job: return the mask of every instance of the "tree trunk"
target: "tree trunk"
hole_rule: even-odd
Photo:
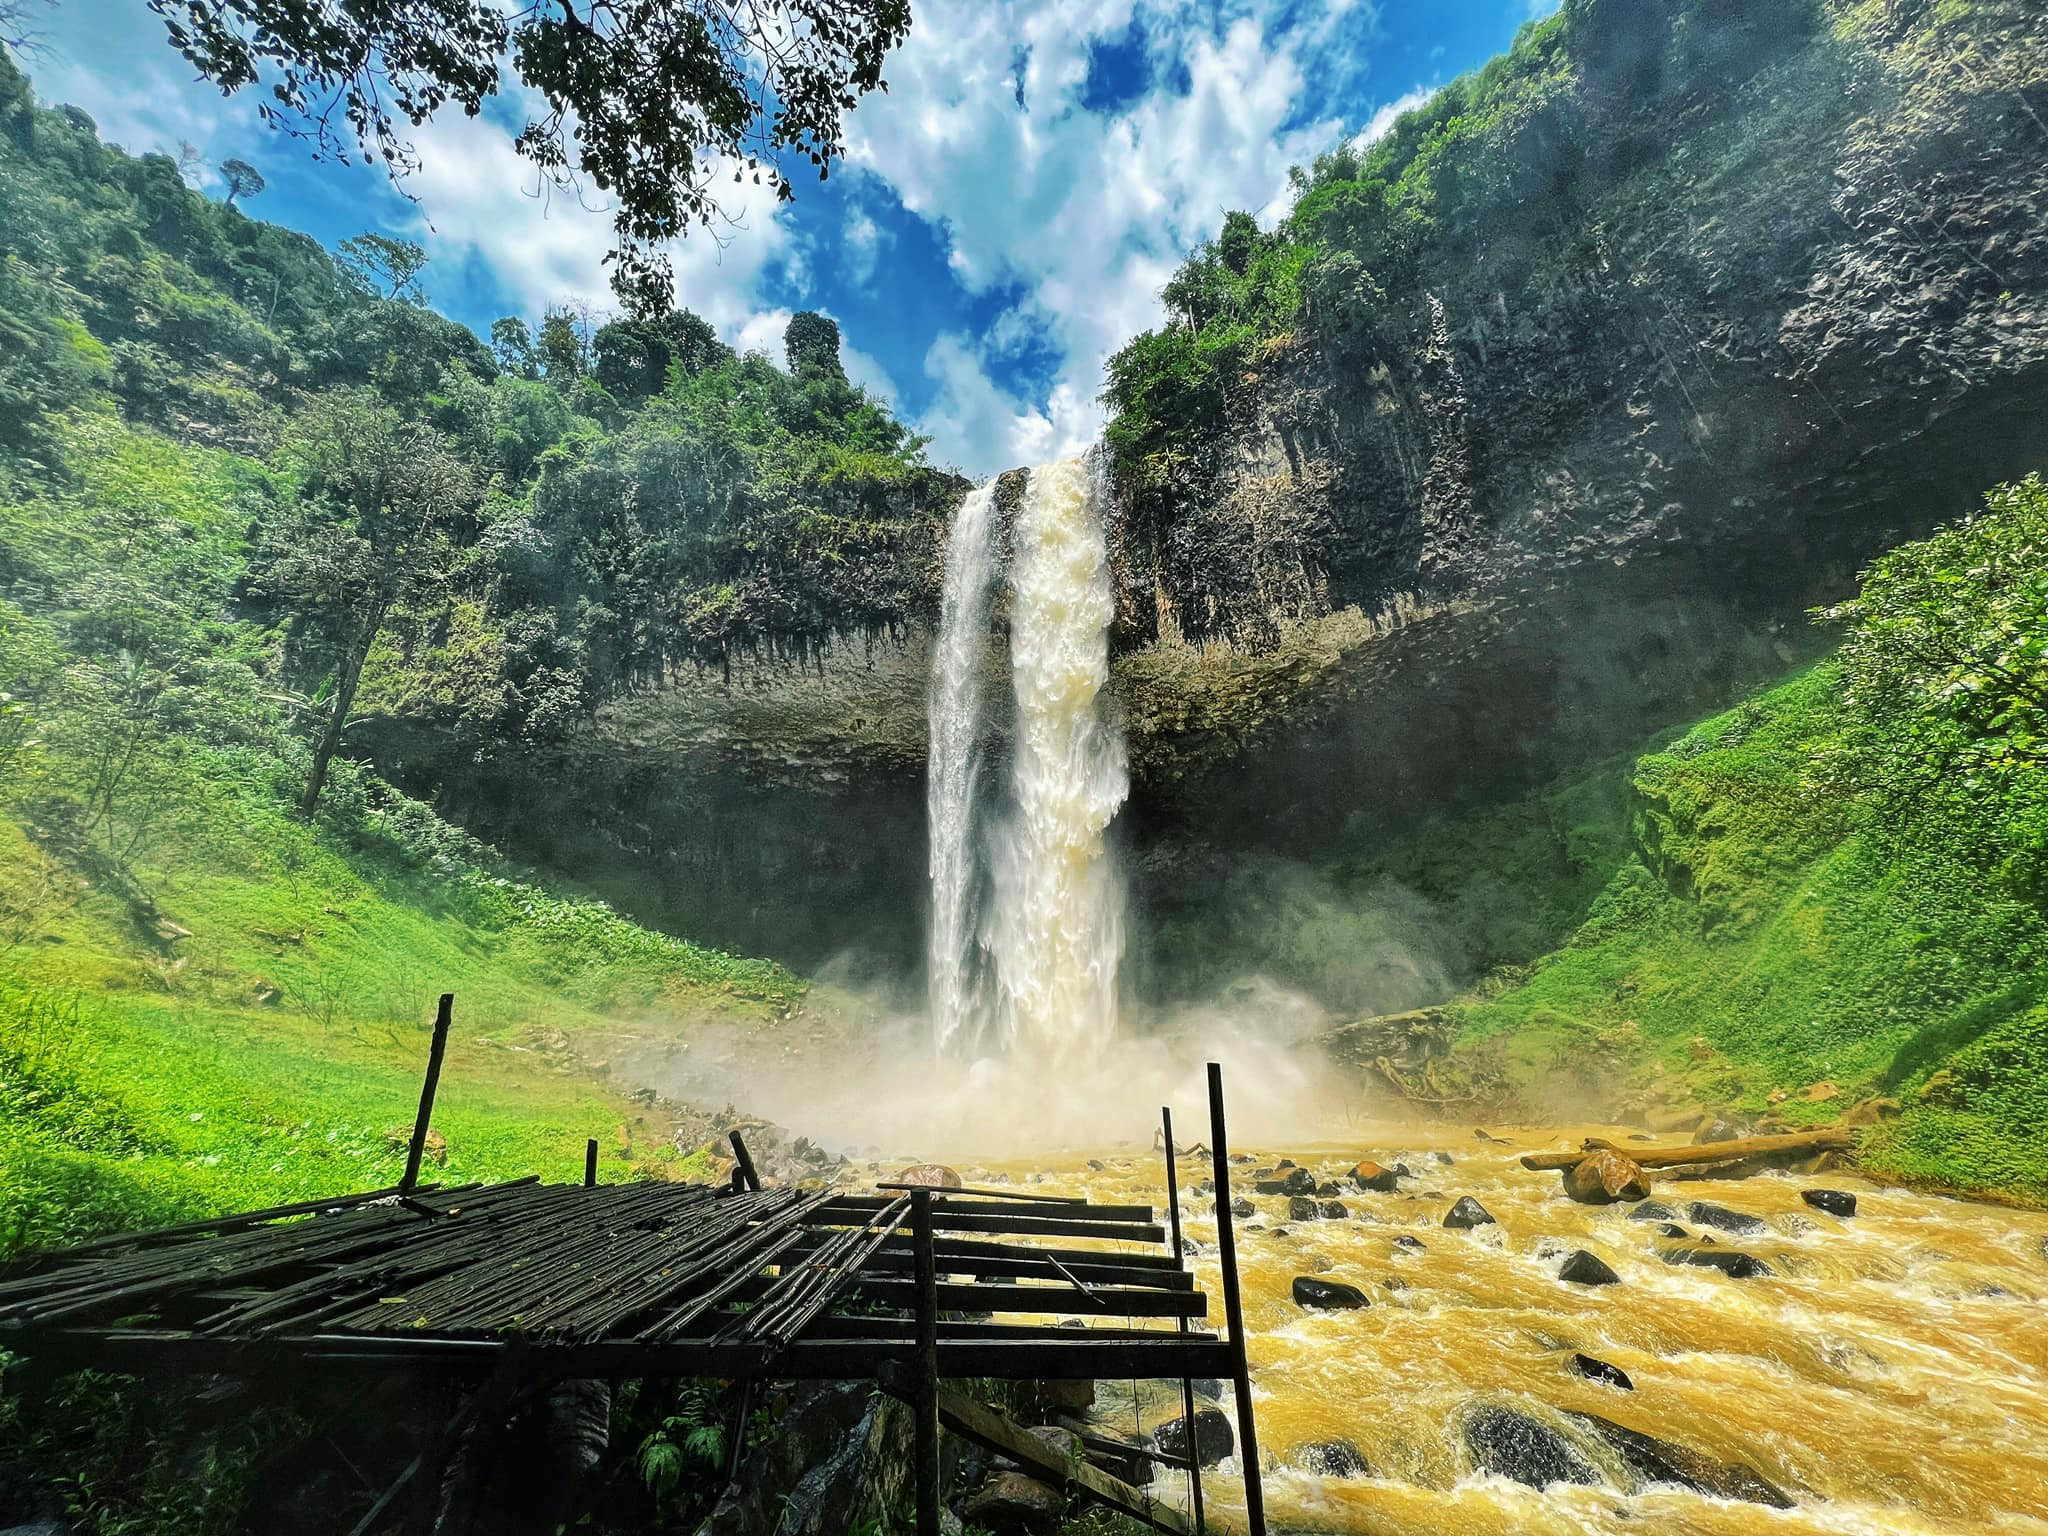
[[[1719,1162],[1753,1156],[1829,1150],[1848,1150],[1855,1146],[1855,1134],[1850,1130],[1835,1126],[1797,1133],[1753,1136],[1710,1143],[1659,1150],[1631,1150],[1624,1155],[1642,1170]],[[1621,1150],[1599,1138],[1588,1138],[1580,1151],[1533,1154],[1520,1159],[1525,1170],[1568,1170],[1597,1153]]]
[[[380,595],[338,669],[331,712],[315,743],[311,768],[300,806],[301,817],[310,821],[316,812],[332,759],[338,749],[350,716],[368,654],[381,630],[390,605],[390,597]]]

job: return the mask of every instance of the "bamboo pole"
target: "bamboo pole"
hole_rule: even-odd
[[[452,1019],[453,994],[442,994],[439,1000],[430,1048],[429,1059],[414,1128],[409,1146],[406,1167],[400,1185],[402,1194],[411,1195],[417,1184]]]
[[[1195,1411],[1192,1379],[1182,1377],[1183,1423],[1186,1429],[1189,1449],[1188,1466],[1192,1523],[1198,1535],[1205,1529],[1199,1455],[1195,1443]],[[1162,1120],[1165,1148],[1165,1161],[1172,1250],[1176,1265],[1184,1264],[1172,1120],[1170,1106],[1162,1106]],[[1178,1321],[1178,1331],[1183,1334],[1189,1331],[1189,1320],[1182,1316]]]
[[[1249,1536],[1266,1536],[1261,1468],[1258,1455],[1232,1214],[1230,1210],[1229,1160],[1221,1066],[1212,1061],[1207,1066],[1220,1265],[1231,1353]],[[1188,1441],[1193,1459],[1200,1461],[1194,1423],[1188,1424]]]

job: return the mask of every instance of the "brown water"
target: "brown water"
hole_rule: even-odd
[[[1767,1175],[1740,1181],[1657,1181],[1656,1194],[1693,1233],[1684,1205],[1700,1198],[1765,1218],[1769,1234],[1717,1241],[1768,1260],[1780,1275],[1746,1280],[1664,1263],[1658,1224],[1567,1201],[1556,1176],[1520,1169],[1521,1153],[1576,1145],[1588,1126],[1546,1134],[1502,1129],[1513,1145],[1480,1142],[1469,1127],[1364,1145],[1259,1148],[1261,1167],[1284,1155],[1332,1179],[1364,1156],[1418,1170],[1397,1195],[1343,1192],[1350,1219],[1290,1223],[1285,1198],[1250,1194],[1252,1163],[1233,1167],[1234,1192],[1253,1199],[1259,1214],[1237,1224],[1269,1522],[1277,1532],[1494,1533],[1955,1533],[2048,1531],[2048,1217],[1872,1186],[1854,1177]],[[1795,1499],[1784,1511],[1634,1482],[1613,1456],[1562,1414],[1587,1412],[1757,1470]],[[1490,1401],[1557,1426],[1603,1468],[1607,1485],[1531,1489],[1475,1470],[1458,1428],[1469,1409]],[[1037,1173],[1050,1187],[1108,1201],[1165,1201],[1162,1158],[1135,1151]],[[1204,1246],[1194,1264],[1221,1328],[1213,1203],[1189,1192],[1210,1170],[1205,1157],[1180,1162],[1185,1233]],[[1178,1387],[1101,1383],[1096,1416],[1127,1431],[1179,1414]],[[1293,1278],[1310,1272],[1362,1288],[1372,1304],[1359,1312],[1305,1312],[1290,1299]],[[1368,1477],[1318,1478],[1292,1465],[1302,1446],[1339,1437],[1355,1443],[1373,1468]],[[1583,1246],[1620,1273],[1620,1285],[1583,1289],[1556,1278],[1563,1256]],[[1859,1214],[1840,1221],[1804,1206],[1798,1191],[1819,1184],[1857,1194]],[[1208,1473],[1204,1491],[1218,1513],[1243,1513],[1236,1460]],[[1618,1365],[1635,1383],[1631,1393],[1578,1377],[1567,1365],[1573,1350]],[[1442,1228],[1443,1213],[1463,1194],[1475,1196],[1498,1221],[1469,1233]],[[969,1178],[1032,1177],[1022,1166],[968,1171]],[[1159,1482],[1160,1496],[1184,1502],[1184,1478]],[[1392,1247],[1403,1232],[1427,1245],[1419,1254]]]

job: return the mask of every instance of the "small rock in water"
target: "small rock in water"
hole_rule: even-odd
[[[1801,1192],[1801,1198],[1807,1205],[1839,1218],[1854,1217],[1857,1209],[1857,1198],[1853,1193],[1829,1189],[1809,1189]]]
[[[1239,1198],[1232,1201],[1229,1208],[1232,1216],[1238,1219],[1246,1219],[1252,1217],[1255,1213],[1256,1208],[1249,1199]]]
[[[1775,1275],[1775,1271],[1767,1263],[1750,1255],[1733,1250],[1698,1248],[1675,1248],[1662,1255],[1666,1264],[1713,1268],[1732,1278],[1743,1279]]]
[[[1662,1236],[1675,1239],[1687,1239],[1690,1235],[1688,1229],[1674,1222],[1665,1222],[1660,1225],[1658,1230]]]
[[[1354,1443],[1344,1438],[1309,1443],[1295,1449],[1290,1459],[1303,1470],[1320,1477],[1363,1477],[1371,1475],[1371,1469],[1364,1455]]]
[[[1722,1461],[1698,1450],[1633,1430],[1591,1414],[1573,1414],[1573,1418],[1591,1429],[1620,1454],[1633,1473],[1645,1483],[1675,1485],[1714,1498],[1752,1502],[1780,1509],[1792,1509],[1793,1501],[1781,1490],[1745,1464]]]
[[[1292,1283],[1292,1295],[1296,1304],[1306,1309],[1327,1310],[1363,1309],[1371,1304],[1360,1288],[1343,1282],[1328,1281],[1309,1276],[1296,1276]]]
[[[1643,1200],[1650,1192],[1649,1180],[1641,1167],[1621,1153],[1610,1150],[1597,1150],[1563,1172],[1563,1184],[1569,1196],[1577,1202],[1592,1204],[1608,1204],[1620,1200]]]
[[[1674,1209],[1656,1200],[1644,1200],[1635,1206],[1629,1213],[1628,1219],[1647,1221],[1670,1221],[1677,1215]]]
[[[1217,1408],[1198,1409],[1194,1417],[1194,1458],[1202,1467],[1212,1466],[1228,1458],[1235,1450],[1234,1433],[1228,1416]],[[1183,1460],[1189,1459],[1189,1436],[1186,1418],[1175,1418],[1160,1425],[1153,1437],[1155,1447],[1165,1455]]]
[[[1106,1167],[1105,1163],[1099,1159],[1092,1158],[1087,1161],[1086,1166],[1093,1171],[1104,1171]]]
[[[1467,1416],[1463,1433],[1477,1468],[1538,1489],[1560,1482],[1594,1486],[1601,1479],[1590,1459],[1558,1431],[1518,1411],[1498,1405],[1484,1405]]]
[[[1396,1236],[1393,1240],[1393,1247],[1397,1250],[1413,1252],[1421,1252],[1426,1251],[1426,1246],[1419,1239],[1406,1234]]]
[[[1319,1203],[1318,1212],[1321,1219],[1330,1220],[1339,1220],[1347,1218],[1349,1214],[1348,1209],[1340,1201],[1332,1200],[1327,1200]]]
[[[1569,1359],[1570,1368],[1578,1375],[1626,1391],[1633,1391],[1633,1382],[1619,1367],[1580,1352],[1574,1352]]]
[[[1303,1257],[1301,1261],[1308,1273],[1312,1275],[1326,1273],[1335,1265],[1328,1255],[1320,1253],[1312,1253]]]
[[[1576,1251],[1566,1260],[1559,1273],[1560,1280],[1569,1283],[1588,1286],[1601,1286],[1619,1283],[1620,1277],[1610,1266],[1594,1254],[1582,1249]]]
[[[1307,1169],[1293,1168],[1280,1177],[1255,1181],[1255,1193],[1270,1195],[1306,1196],[1315,1194],[1317,1181]]]
[[[1271,1236],[1276,1238],[1287,1236],[1291,1229],[1284,1225],[1280,1225],[1272,1228],[1270,1232]]]
[[[1296,1196],[1289,1201],[1289,1219],[1299,1221],[1318,1220],[1319,1210],[1317,1201],[1312,1198],[1304,1196]]]
[[[1390,1292],[1399,1292],[1408,1288],[1408,1282],[1400,1276],[1390,1276],[1383,1279],[1380,1283]]]
[[[1397,1187],[1398,1174],[1394,1170],[1368,1160],[1359,1162],[1351,1171],[1350,1178],[1362,1190],[1384,1193],[1394,1193]]]
[[[1767,1224],[1758,1217],[1707,1202],[1695,1201],[1688,1206],[1688,1214],[1693,1222],[1732,1234],[1745,1235],[1761,1233],[1767,1230]]]
[[[1442,1225],[1447,1228],[1459,1230],[1469,1230],[1483,1225],[1494,1224],[1495,1220],[1476,1199],[1470,1196],[1461,1196],[1443,1219]]]
[[[1454,1160],[1451,1154],[1446,1151],[1438,1150],[1431,1153],[1432,1161],[1443,1166],[1453,1165]]]
[[[1320,1198],[1333,1198],[1342,1192],[1339,1184],[1334,1181],[1324,1181],[1318,1184],[1315,1193]]]

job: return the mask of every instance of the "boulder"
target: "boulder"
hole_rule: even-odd
[[[895,1182],[914,1186],[947,1189],[961,1189],[964,1183],[957,1171],[950,1167],[933,1163],[922,1163],[908,1166],[898,1173]]]
[[[1296,1304],[1306,1309],[1329,1310],[1360,1309],[1370,1305],[1369,1300],[1358,1287],[1342,1282],[1325,1280],[1311,1276],[1296,1276],[1292,1283],[1292,1295]]]
[[[1315,1192],[1318,1198],[1328,1199],[1336,1197],[1342,1193],[1341,1185],[1332,1180],[1319,1183]]]
[[[1897,1098],[1880,1096],[1861,1101],[1843,1115],[1840,1122],[1842,1126],[1856,1128],[1867,1128],[1897,1117],[1904,1110],[1901,1103]]]
[[[1320,1477],[1363,1477],[1371,1475],[1371,1469],[1364,1455],[1354,1443],[1344,1438],[1313,1442],[1297,1447],[1289,1459],[1303,1470]]]
[[[1311,1196],[1316,1192],[1317,1181],[1307,1169],[1295,1168],[1286,1171],[1273,1178],[1257,1180],[1254,1187],[1256,1193],[1267,1195]]]
[[[1470,1196],[1461,1196],[1443,1218],[1442,1226],[1456,1230],[1468,1230],[1484,1225],[1494,1224],[1495,1220],[1476,1199]]]
[[[1808,1103],[1821,1103],[1830,1101],[1840,1096],[1842,1090],[1832,1081],[1822,1080],[1811,1084],[1800,1090],[1796,1096],[1800,1101]]]
[[[1034,1536],[1053,1536],[1066,1512],[1066,1500],[1063,1492],[1020,1471],[998,1471],[991,1474],[981,1488],[961,1508],[963,1521],[1001,1536],[1019,1536],[1020,1532]]]
[[[1232,1216],[1238,1219],[1246,1219],[1251,1217],[1255,1214],[1256,1208],[1250,1200],[1245,1198],[1239,1198],[1231,1201],[1229,1209]]]
[[[1235,1448],[1234,1434],[1229,1417],[1218,1408],[1202,1408],[1194,1414],[1194,1459],[1203,1467],[1216,1465],[1232,1455]],[[1185,1462],[1190,1456],[1188,1427],[1186,1418],[1175,1418],[1161,1424],[1153,1435],[1154,1446],[1163,1454]]]
[[[1743,1279],[1775,1275],[1776,1271],[1764,1261],[1736,1250],[1699,1247],[1680,1247],[1666,1251],[1662,1256],[1666,1264],[1713,1268],[1732,1278]]]
[[[1655,1200],[1645,1200],[1638,1204],[1629,1212],[1628,1219],[1644,1221],[1669,1221],[1675,1219],[1677,1212],[1669,1206]]]
[[[1857,1197],[1850,1192],[1828,1189],[1809,1189],[1801,1191],[1801,1199],[1809,1206],[1839,1218],[1851,1218],[1857,1213]]]
[[[1619,1200],[1638,1201],[1646,1199],[1650,1192],[1649,1180],[1641,1167],[1622,1153],[1611,1150],[1597,1150],[1562,1172],[1564,1187],[1571,1198],[1582,1203],[1609,1204]]]
[[[1561,1482],[1593,1486],[1601,1480],[1593,1462],[1561,1432],[1525,1414],[1498,1404],[1487,1404],[1467,1414],[1463,1434],[1477,1469],[1539,1489]]]
[[[1367,1159],[1356,1164],[1349,1175],[1353,1183],[1362,1191],[1392,1193],[1396,1191],[1398,1176],[1394,1170]]]
[[[1768,1231],[1767,1225],[1761,1218],[1707,1202],[1695,1201],[1688,1206],[1688,1214],[1692,1222],[1735,1235],[1751,1235]]]
[[[1571,1254],[1560,1269],[1559,1279],[1568,1283],[1587,1286],[1603,1286],[1619,1283],[1620,1277],[1607,1263],[1588,1251],[1581,1249]]]
[[[1329,1220],[1345,1220],[1350,1214],[1347,1207],[1339,1200],[1326,1200],[1319,1203],[1318,1212],[1320,1219]]]
[[[1305,1221],[1318,1219],[1319,1213],[1318,1201],[1308,1196],[1297,1196],[1290,1199],[1288,1211],[1289,1219],[1295,1221]]]
[[[1704,1452],[1634,1430],[1595,1415],[1575,1413],[1574,1418],[1584,1424],[1621,1455],[1633,1473],[1645,1483],[1675,1485],[1712,1498],[1757,1503],[1780,1509],[1792,1509],[1793,1501],[1785,1493],[1746,1465],[1722,1461]]]
[[[1625,1391],[1633,1391],[1633,1381],[1618,1367],[1594,1357],[1575,1351],[1568,1361],[1571,1370],[1579,1376]]]

